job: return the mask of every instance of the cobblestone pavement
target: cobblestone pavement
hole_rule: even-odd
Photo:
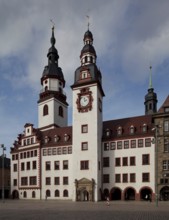
[[[47,200],[49,201],[23,200],[6,200],[4,203],[0,200],[0,220],[62,220],[97,220],[158,220],[169,220],[169,202],[159,202],[158,208],[154,202],[151,203],[147,202],[122,202],[124,201],[116,202],[110,202],[110,206],[107,206],[105,202],[100,202],[96,203],[90,202],[81,202],[61,201]]]

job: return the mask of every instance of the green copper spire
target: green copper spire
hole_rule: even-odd
[[[149,89],[153,88],[152,87],[152,66],[150,64],[150,70],[149,83]]]

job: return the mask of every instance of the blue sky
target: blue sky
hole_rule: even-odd
[[[83,38],[84,34],[87,29],[87,20],[86,15],[90,15],[90,30],[92,31],[94,39],[94,45],[97,55],[97,64],[102,73],[103,83],[103,88],[105,92],[103,115],[104,120],[121,118],[140,115],[144,115],[144,97],[147,92],[149,80],[149,66],[152,65],[153,86],[158,96],[158,109],[169,94],[169,89],[168,85],[169,79],[169,0],[119,0],[66,0],[24,0],[0,0],[0,122],[1,126],[0,133],[0,143],[6,146],[8,155],[12,145],[18,134],[23,132],[25,123],[29,122],[34,124],[37,128],[38,111],[37,113],[37,103],[39,92],[41,88],[40,79],[45,65],[47,65],[47,53],[50,46],[51,28],[50,18],[55,22],[55,29],[56,47],[60,56],[59,61],[59,65],[62,69],[66,80],[66,86],[65,90],[67,94],[69,106],[69,125],[71,125],[72,113],[72,93],[70,87],[73,83],[75,70],[80,64],[80,52],[83,46]]]

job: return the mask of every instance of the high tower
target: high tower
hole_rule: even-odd
[[[73,180],[75,184],[74,189],[73,200],[90,200],[97,201],[100,199],[101,177],[101,151],[102,129],[102,101],[104,94],[102,87],[102,78],[101,73],[96,64],[96,60],[97,56],[95,50],[93,46],[93,36],[89,28],[84,35],[84,45],[80,55],[81,66],[76,69],[75,74],[74,83],[71,87],[73,91],[73,147],[74,145],[73,154],[73,168],[74,166]]]
[[[145,113],[146,115],[150,115],[156,113],[157,111],[157,104],[158,100],[157,99],[157,95],[154,91],[154,88],[152,86],[152,66],[150,66],[150,70],[149,85],[148,92],[145,97],[145,103],[144,101],[145,109]]]
[[[42,89],[39,95],[38,108],[38,127],[41,129],[46,129],[50,127],[52,128],[57,126],[58,127],[63,127],[67,126],[67,109],[68,105],[66,101],[66,94],[64,93],[65,81],[64,76],[62,72],[62,70],[58,65],[58,61],[59,57],[57,49],[55,47],[54,26],[52,29],[52,34],[50,42],[51,42],[51,46],[48,51],[47,58],[48,56],[48,64],[49,65],[45,66],[41,79],[41,81]]]

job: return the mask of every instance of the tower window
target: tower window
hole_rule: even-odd
[[[59,116],[63,117],[63,107],[61,106],[59,106]]]
[[[48,112],[48,105],[45,105],[43,109],[43,116],[50,114]]]

